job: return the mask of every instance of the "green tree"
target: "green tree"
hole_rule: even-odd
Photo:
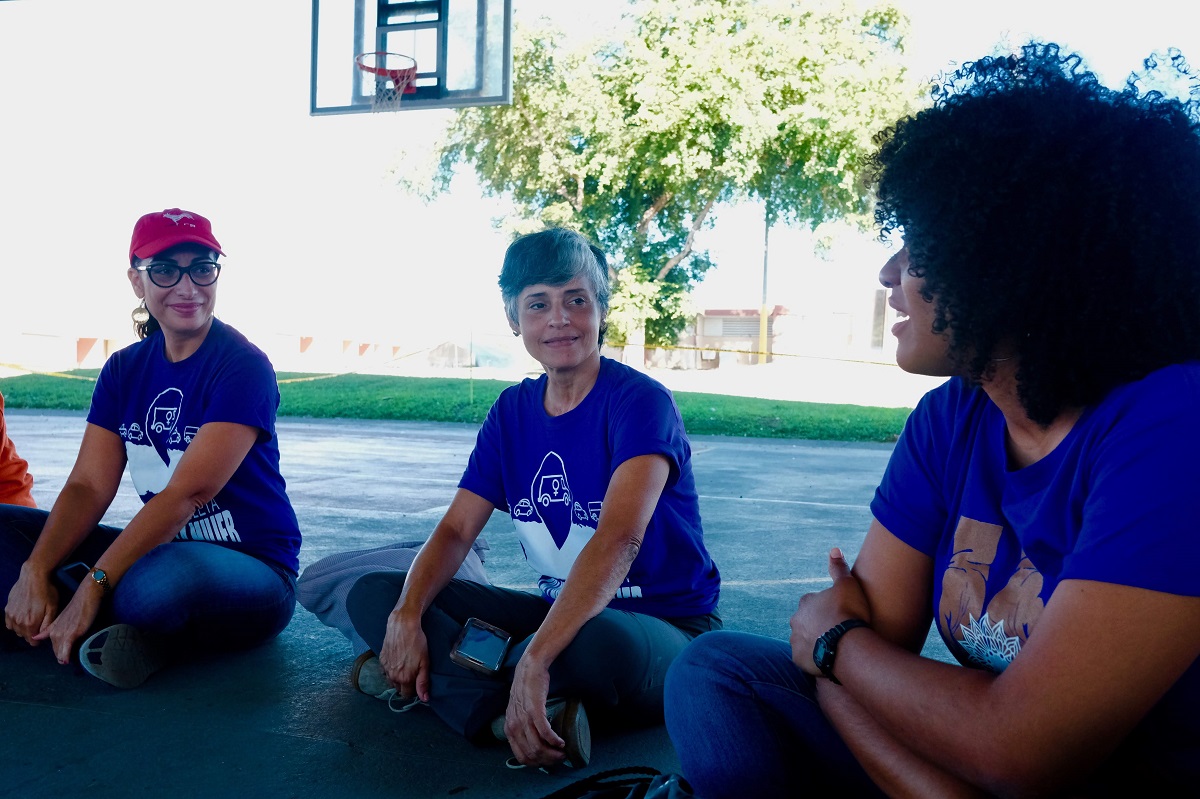
[[[519,216],[538,225],[554,224],[578,228],[613,255],[615,316],[610,339],[619,344],[635,324],[644,323],[648,344],[672,344],[689,319],[688,293],[711,265],[709,255],[696,247],[697,234],[711,224],[716,204],[750,196],[764,202],[768,219],[809,224],[865,214],[869,202],[858,181],[858,169],[875,131],[905,111],[911,99],[898,58],[905,22],[893,6],[861,11],[854,0],[717,0],[688,4],[670,0],[634,0],[629,11],[630,33],[623,42],[571,49],[553,28],[518,29],[514,51],[514,104],[464,109],[456,114],[441,145],[436,187],[445,190],[458,164],[471,165],[485,191],[510,196]]]

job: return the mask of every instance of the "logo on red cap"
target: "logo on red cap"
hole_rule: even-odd
[[[224,256],[223,251],[213,235],[209,220],[199,214],[172,207],[163,211],[143,215],[135,224],[129,253],[131,262],[139,258],[149,258],[164,250],[182,243],[198,243]]]

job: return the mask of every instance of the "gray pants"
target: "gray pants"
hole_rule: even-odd
[[[505,713],[513,670],[529,642],[551,607],[540,595],[456,579],[440,592],[422,618],[422,627],[428,641],[431,667],[430,707],[453,729],[474,741],[486,736],[491,721]],[[667,620],[631,612],[606,609],[585,624],[571,643],[550,667],[550,698],[582,698],[590,716],[600,722],[616,722],[623,726],[661,723],[663,715],[663,690],[667,668],[682,649],[698,634],[722,627],[717,614]],[[365,575],[356,582],[347,599],[347,609],[356,631],[377,653],[382,647],[387,620],[399,597],[406,574],[384,572]],[[479,674],[454,664],[448,655],[467,618],[474,616],[510,633],[514,643],[500,672],[493,676]]]
[[[325,624],[339,630],[350,641],[356,655],[371,649],[356,632],[348,614],[346,604],[348,594],[357,580],[367,574],[386,571],[406,573],[424,544],[424,540],[410,540],[372,548],[331,554],[306,567],[298,579],[296,594],[297,601]],[[489,546],[481,535],[476,540],[455,575],[456,578],[482,583],[489,582],[482,561]]]

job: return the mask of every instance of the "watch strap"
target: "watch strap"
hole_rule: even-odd
[[[838,686],[842,683],[833,675],[833,667],[836,656],[837,645],[844,634],[850,630],[860,627],[869,627],[868,623],[860,619],[852,618],[844,621],[836,625],[821,636],[821,640],[824,644],[825,656],[816,664],[823,674],[832,682]]]

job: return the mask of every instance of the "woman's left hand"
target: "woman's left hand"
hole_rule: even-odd
[[[36,640],[50,640],[56,657],[61,665],[68,664],[77,641],[85,636],[94,623],[99,611],[102,597],[98,585],[93,588],[89,579],[76,592],[71,600],[50,626],[36,636]]]
[[[812,658],[813,649],[817,639],[834,626],[848,619],[860,619],[869,623],[871,619],[870,607],[860,583],[853,575],[840,549],[834,548],[829,555],[829,573],[834,585],[825,590],[804,595],[800,599],[798,608],[790,619],[792,659],[797,666],[810,675],[821,676]]]
[[[537,663],[527,656],[522,656],[515,670],[504,726],[506,737],[517,760],[527,766],[549,767],[562,762],[565,758],[565,741],[552,730],[546,714],[549,680],[548,668]]]

